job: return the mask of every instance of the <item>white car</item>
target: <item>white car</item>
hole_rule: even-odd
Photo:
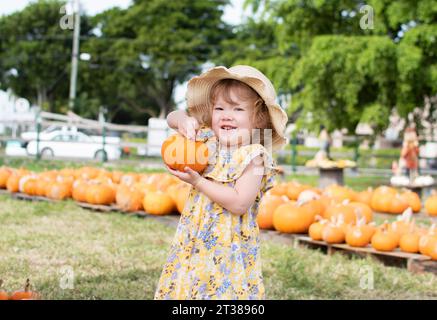
[[[40,140],[50,140],[56,135],[60,132],[67,134],[68,133],[75,134],[80,131],[74,126],[69,128],[66,126],[49,126],[48,128],[40,132],[39,137]],[[26,141],[37,140],[37,132],[33,131],[29,131],[21,133],[21,138]],[[122,141],[119,137],[105,136],[105,143],[114,144],[118,144]],[[88,136],[96,142],[102,143],[103,137],[101,136],[97,136],[91,135],[93,136]]]
[[[115,160],[121,158],[121,150],[118,145],[110,144],[105,144],[104,150],[102,143],[97,141],[81,132],[64,131],[58,130],[60,131],[53,131],[49,140],[46,135],[44,140],[39,140],[39,149],[42,158],[51,158],[56,157],[73,158],[96,159],[102,160],[105,156],[107,160]],[[37,149],[37,140],[31,140],[27,146],[27,155],[36,155]]]

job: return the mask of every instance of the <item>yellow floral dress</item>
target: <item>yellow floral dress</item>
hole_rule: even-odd
[[[180,219],[167,261],[163,269],[155,294],[155,299],[264,299],[264,290],[261,266],[259,230],[256,220],[260,199],[267,190],[272,187],[275,173],[273,161],[264,147],[259,144],[253,144],[240,147],[231,153],[225,150],[219,150],[218,142],[212,130],[207,127],[203,127],[198,131],[196,139],[206,142],[210,152],[209,164],[202,176],[228,186],[233,186],[246,167],[256,156],[261,155],[264,160],[264,173],[261,189],[249,211],[241,216],[234,215],[224,208],[211,200],[204,194],[192,188]]]

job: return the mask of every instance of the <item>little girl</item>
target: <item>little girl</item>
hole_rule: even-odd
[[[188,114],[181,110],[170,113],[167,119],[169,126],[188,138],[202,141],[208,145],[210,155],[207,169],[201,175],[187,167],[184,173],[167,168],[174,175],[192,185],[191,191],[180,220],[168,259],[162,272],[155,295],[155,299],[264,299],[264,289],[261,268],[259,231],[256,220],[259,203],[262,196],[272,186],[275,169],[269,149],[278,149],[286,143],[284,131],[288,116],[275,101],[276,95],[272,84],[259,70],[248,66],[236,66],[231,68],[216,67],[189,81],[187,93]]]

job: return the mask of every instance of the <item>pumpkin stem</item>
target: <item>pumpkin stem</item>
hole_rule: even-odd
[[[25,292],[28,292],[30,288],[30,280],[29,277],[26,281],[25,288]]]

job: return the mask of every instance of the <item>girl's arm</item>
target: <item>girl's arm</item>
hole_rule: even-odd
[[[252,205],[261,187],[264,169],[262,159],[259,155],[247,166],[241,177],[237,179],[234,187],[226,186],[207,179],[201,176],[193,170],[187,167],[185,168],[185,172],[176,171],[168,168],[171,173],[184,181],[193,185],[194,187],[207,196],[214,202],[220,205],[235,215],[244,215]]]
[[[193,117],[188,116],[188,114],[183,110],[176,110],[168,114],[167,119],[168,126],[177,131],[189,139],[194,140],[195,138],[196,130],[199,129],[199,124],[197,120]]]

